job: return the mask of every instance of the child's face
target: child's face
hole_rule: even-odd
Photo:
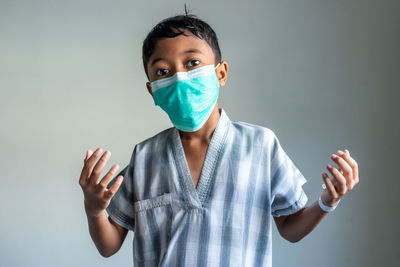
[[[177,72],[185,72],[199,67],[213,64],[216,65],[215,56],[211,48],[205,40],[200,39],[192,34],[190,31],[186,31],[185,34],[178,35],[177,37],[158,40],[154,52],[149,59],[147,66],[150,81],[146,83],[147,89],[152,96],[152,93],[150,83],[156,80],[172,76]],[[224,60],[217,69],[217,75],[221,86],[225,85],[228,67],[227,63]]]

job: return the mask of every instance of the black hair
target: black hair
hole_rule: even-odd
[[[148,34],[143,43],[142,52],[142,57],[144,69],[148,79],[149,77],[147,70],[147,66],[149,59],[154,52],[155,47],[158,40],[165,38],[173,38],[179,35],[183,34],[188,30],[194,35],[200,39],[205,40],[212,49],[214,53],[216,62],[221,62],[221,52],[218,44],[218,40],[216,35],[213,29],[207,23],[200,19],[195,15],[189,14],[186,8],[186,3],[185,6],[185,15],[178,15],[164,19],[155,26],[153,28]]]

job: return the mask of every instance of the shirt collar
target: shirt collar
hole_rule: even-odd
[[[201,208],[208,200],[211,188],[214,181],[213,177],[214,169],[221,155],[221,151],[224,149],[231,122],[223,108],[219,108],[220,116],[216,127],[213,133],[209,144],[197,188],[196,190],[191,179],[190,171],[187,164],[182,144],[180,139],[179,130],[175,127],[173,127],[173,149],[178,169],[181,184],[185,191],[185,198],[187,203],[189,203],[195,207]]]
[[[220,116],[219,120],[216,127],[215,131],[225,132],[229,126],[231,122],[231,121],[223,108],[219,108]]]

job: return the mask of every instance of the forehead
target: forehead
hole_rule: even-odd
[[[192,34],[190,31],[186,30],[186,32],[175,37],[171,38],[167,38],[159,39],[156,43],[154,51],[149,61],[150,62],[155,58],[176,57],[182,55],[187,51],[196,51],[201,54],[208,57],[214,57],[213,51],[206,41],[199,38]]]

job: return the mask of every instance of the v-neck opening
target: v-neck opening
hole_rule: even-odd
[[[197,182],[197,187],[195,187],[183,146],[178,129],[174,127],[173,131],[174,137],[174,154],[178,169],[180,182],[184,194],[188,194],[184,198],[185,200],[196,207],[201,208],[207,201],[210,191],[212,187],[214,178],[213,175],[216,164],[217,164],[220,153],[224,145],[229,126],[229,119],[223,109],[219,107],[220,117],[213,133],[209,144],[207,148],[206,155],[201,169],[200,176]]]

